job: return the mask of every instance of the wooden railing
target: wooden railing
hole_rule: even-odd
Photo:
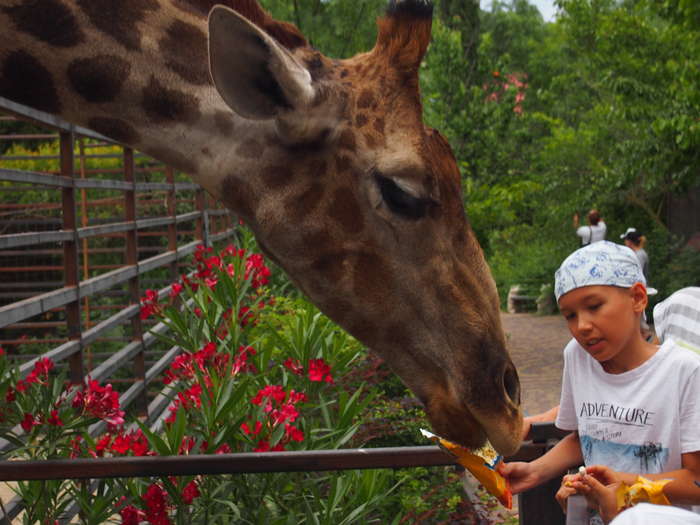
[[[38,272],[61,270],[62,281],[13,281],[14,288],[22,291],[0,293],[0,299],[12,299],[12,293],[20,296],[0,307],[0,330],[65,328],[61,337],[37,339],[42,345],[61,341],[46,351],[30,353],[11,352],[16,340],[0,336],[10,353],[21,360],[20,371],[26,376],[40,357],[50,357],[55,363],[67,362],[71,381],[80,383],[86,375],[105,382],[119,369],[130,365],[130,379],[120,397],[120,406],[136,408],[147,424],[154,424],[171,401],[163,391],[148,396],[148,385],[158,378],[181,349],[175,346],[151,357],[152,363],[147,367],[147,351],[158,343],[152,332],[164,331],[164,325],[144,326],[138,314],[143,280],[154,270],[166,268],[171,279],[178,276],[178,266],[201,244],[209,245],[234,236],[233,220],[226,211],[210,203],[197,184],[176,181],[173,169],[162,167],[165,181],[152,182],[138,181],[137,153],[127,147],[121,147],[121,168],[107,172],[122,175],[122,179],[85,177],[83,147],[76,158],[76,136],[107,144],[110,140],[83,128],[73,126],[51,116],[0,98],[0,110],[36,122],[52,130],[41,138],[56,136],[60,142],[59,170],[55,173],[42,173],[5,168],[0,158],[0,181],[60,190],[61,204],[34,203],[33,213],[47,209],[60,212],[60,228],[54,217],[51,229],[0,234],[0,256],[22,253],[61,256],[61,264],[44,264]],[[452,459],[435,446],[416,447],[211,455],[133,457],[32,461],[0,461],[0,481],[167,476],[389,468],[455,465]],[[556,524],[565,522],[553,498],[558,482],[521,495],[519,501],[520,522],[524,524]],[[533,437],[510,460],[530,461],[543,454],[558,435],[551,425],[535,426]],[[93,366],[85,351],[119,326],[131,329],[125,343]],[[116,291],[116,287],[125,287],[124,304],[116,304],[116,313],[93,320],[91,315],[98,307],[88,301]],[[139,195],[163,191],[167,213],[155,216],[139,215]],[[123,207],[123,218],[95,223],[87,220],[90,208],[108,202]],[[89,249],[88,240],[107,236],[123,238],[124,247]],[[113,254],[123,251],[123,264],[89,264],[90,254]],[[85,195],[91,189],[118,191],[122,197],[90,201]],[[154,233],[168,240],[161,248],[138,243],[155,228],[163,229]],[[178,192],[190,192],[196,209],[178,212]],[[15,500],[5,506],[6,516],[0,518],[0,523],[7,523],[21,512],[21,501]],[[39,318],[60,311],[59,321]],[[160,298],[169,293],[169,286],[158,287]],[[7,272],[32,269],[5,265]],[[37,135],[20,135],[22,141]],[[9,209],[14,215],[18,207],[12,205]],[[181,225],[188,225],[183,236]],[[104,305],[104,312],[115,305]],[[76,171],[77,160],[82,168]]]

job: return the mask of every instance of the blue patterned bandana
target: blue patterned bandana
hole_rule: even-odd
[[[636,255],[630,248],[608,241],[599,241],[580,248],[567,257],[555,274],[555,294],[557,301],[565,294],[575,289],[586,286],[601,285],[614,286],[628,288],[640,281],[646,287],[646,281]],[[647,292],[656,292],[652,288]]]

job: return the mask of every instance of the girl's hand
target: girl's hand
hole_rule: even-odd
[[[580,481],[573,483],[578,487],[578,491],[585,495],[589,506],[596,509],[605,523],[609,523],[619,512],[617,505],[617,501],[616,492],[621,483],[615,471],[603,466],[593,466],[586,469],[586,474],[580,476]]]
[[[527,490],[535,486],[539,483],[540,479],[539,475],[529,462],[511,462],[509,463],[500,463],[498,467],[498,472],[509,481],[512,493],[514,495]]]
[[[573,475],[565,475],[562,479],[562,483],[555,496],[556,501],[560,504],[564,513],[566,514],[568,497],[578,493],[577,489],[575,487],[575,482],[581,478],[577,473]]]

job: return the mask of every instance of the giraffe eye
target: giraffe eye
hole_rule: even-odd
[[[395,181],[390,178],[386,177],[375,171],[374,176],[376,182],[379,188],[382,198],[390,210],[395,214],[411,220],[417,220],[425,216],[430,206],[435,204],[433,200],[428,198],[417,197],[402,189]]]

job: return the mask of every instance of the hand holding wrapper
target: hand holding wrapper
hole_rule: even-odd
[[[488,444],[480,449],[476,450],[471,450],[446,440],[428,431],[421,429],[421,433],[426,437],[437,443],[441,448],[456,458],[458,463],[468,469],[471,474],[479,481],[488,492],[494,496],[508,509],[512,508],[512,495],[508,481],[496,469],[498,464],[502,461],[502,457]]]

